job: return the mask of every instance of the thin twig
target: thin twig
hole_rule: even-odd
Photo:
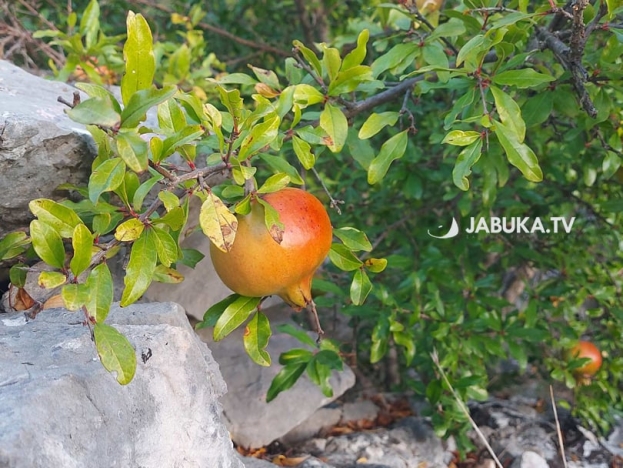
[[[459,407],[470,421],[470,423],[492,457],[498,468],[504,468],[497,456],[488,442],[485,436],[471,417],[469,411],[450,383],[443,369],[440,364],[438,355],[436,349],[431,354],[432,360],[442,377],[444,381],[449,388]]]
[[[559,442],[560,452],[563,463],[564,468],[567,468],[567,464],[564,447],[563,437],[558,417],[557,408],[555,402],[554,396],[553,389],[552,385],[550,385],[550,394],[555,420],[557,433]]]
[[[325,192],[328,196],[330,200],[330,207],[336,210],[336,212],[341,216],[341,211],[338,204],[344,204],[344,201],[334,199],[328,189],[326,185],[322,179],[320,175],[314,167],[312,167],[312,171],[316,176]]]
[[[322,77],[318,76],[315,72],[307,63],[301,56],[299,50],[296,48],[293,49],[294,54],[293,55],[299,67],[305,70],[319,85],[326,94],[327,90],[327,86],[322,79]]]

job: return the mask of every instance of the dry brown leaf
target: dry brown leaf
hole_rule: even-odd
[[[64,308],[65,306],[64,302],[61,295],[59,294],[51,297],[44,303],[43,307],[44,311],[45,309],[60,308]]]
[[[35,302],[33,298],[28,294],[24,288],[18,288],[17,292],[14,299],[14,303],[10,304],[13,309],[17,311],[22,311],[27,310],[34,306]]]
[[[283,455],[279,455],[271,461],[278,466],[289,467],[295,467],[299,465],[309,458],[309,455],[298,457],[287,457]]]

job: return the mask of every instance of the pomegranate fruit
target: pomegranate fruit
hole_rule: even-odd
[[[591,360],[586,364],[573,370],[574,374],[578,377],[590,377],[597,373],[602,364],[602,356],[600,351],[592,342],[586,341],[580,341],[569,350],[568,355],[568,359],[577,358],[587,358]]]
[[[255,199],[251,201],[251,212],[243,216],[238,215],[238,226],[233,246],[229,252],[223,252],[211,243],[210,252],[216,272],[224,283],[233,291],[243,296],[258,297],[278,295],[287,303],[298,310],[312,303],[311,284],[314,273],[326,257],[330,249],[332,241],[332,227],[327,212],[319,200],[309,193],[297,188],[285,188],[273,193],[258,195],[278,212],[280,221],[284,226],[282,241],[278,243],[269,233],[264,220],[264,207]]]

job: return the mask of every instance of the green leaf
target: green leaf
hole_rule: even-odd
[[[30,239],[24,231],[15,231],[7,234],[4,238],[0,239],[0,260],[7,260],[15,257],[25,251],[30,243]]]
[[[85,283],[90,292],[88,300],[85,304],[90,316],[98,323],[103,323],[108,315],[113,300],[114,292],[114,287],[111,273],[106,263],[99,263],[90,273]]]
[[[103,127],[111,128],[115,127],[119,124],[121,117],[109,98],[103,98],[97,97],[88,99],[78,104],[74,107],[66,111],[67,115],[74,121],[86,125],[97,125]]]
[[[70,268],[73,274],[77,277],[90,266],[93,243],[93,236],[87,227],[83,224],[78,224],[74,229],[72,237],[73,256],[70,264]]]
[[[64,238],[69,238],[73,235],[75,227],[83,222],[73,210],[52,200],[42,198],[29,201],[29,210],[41,221],[51,226]]]
[[[456,65],[458,67],[465,62],[465,68],[471,71],[476,70],[479,64],[480,57],[490,49],[493,45],[493,41],[481,34],[472,37],[460,50],[457,56]]]
[[[231,294],[224,299],[213,305],[204,313],[203,320],[195,325],[195,329],[199,329],[211,327],[215,326],[218,320],[225,310],[239,298],[242,296],[235,294]]]
[[[28,266],[22,263],[17,263],[10,268],[9,273],[9,278],[12,286],[19,288],[24,288],[27,278],[28,270]]]
[[[314,52],[305,46],[301,41],[295,40],[293,43],[294,47],[299,50],[308,63],[312,66],[317,76],[321,76],[322,72],[322,67],[320,61]]]
[[[449,68],[450,66],[448,58],[443,46],[438,42],[427,42],[422,51],[422,57],[426,63],[439,69],[437,73],[439,80],[443,83],[447,82],[450,76],[448,72],[440,70]]]
[[[385,126],[393,126],[399,118],[399,113],[389,111],[378,114],[373,112],[364,123],[360,129],[358,135],[360,139],[368,139],[380,132]]]
[[[178,271],[173,268],[165,266],[161,264],[156,267],[154,272],[153,281],[169,284],[179,284],[184,280],[184,276]]]
[[[38,285],[43,288],[50,289],[60,286],[65,283],[67,279],[66,275],[60,272],[52,271],[42,271],[39,275],[38,281]]]
[[[372,289],[372,284],[370,281],[368,276],[363,269],[358,269],[355,273],[350,289],[350,298],[354,305],[362,305]]]
[[[138,212],[140,212],[145,198],[151,190],[159,181],[163,179],[163,176],[157,173],[154,176],[148,179],[140,185],[134,194],[132,202],[133,209]]]
[[[81,308],[89,300],[90,294],[89,288],[84,284],[66,284],[61,291],[61,297],[63,300],[66,310],[75,311]]]
[[[131,218],[118,226],[115,232],[115,236],[116,240],[123,242],[129,242],[134,241],[140,237],[145,229],[145,225],[142,221],[137,218]]]
[[[166,138],[163,143],[161,153],[156,163],[163,160],[175,152],[179,147],[193,142],[201,137],[204,133],[200,125],[192,125],[185,127],[181,130]]]
[[[535,182],[539,182],[543,180],[543,173],[538,163],[538,159],[534,153],[527,145],[520,143],[512,130],[501,123],[494,121],[496,125],[494,129],[499,141],[506,153],[509,162],[520,170],[526,179]]]
[[[286,174],[290,177],[290,181],[295,184],[302,185],[304,182],[296,169],[291,165],[282,157],[265,154],[260,154],[259,157],[275,172],[282,172]]]
[[[127,17],[127,36],[123,51],[123,55],[125,63],[125,72],[121,81],[121,91],[123,103],[127,106],[131,99],[137,91],[144,90],[151,87],[154,77],[156,64],[153,49],[153,40],[150,28],[147,22],[143,16],[130,11]]]
[[[344,71],[359,65],[362,63],[366,56],[367,50],[367,45],[369,38],[369,29],[363,29],[359,34],[357,41],[357,46],[350,52],[345,56],[342,65],[341,70]]]
[[[94,98],[100,98],[105,100],[109,100],[112,105],[114,110],[117,114],[121,114],[121,107],[115,96],[107,89],[101,85],[93,83],[79,82],[80,83],[75,83],[75,87],[85,92],[89,97]],[[119,121],[120,117],[116,120]]]
[[[395,343],[405,348],[405,352],[406,362],[407,366],[411,365],[416,353],[416,346],[414,341],[412,337],[408,334],[402,331],[397,331],[392,334]]]
[[[231,84],[248,85],[253,86],[258,82],[246,73],[231,73],[218,78],[218,83],[222,85],[227,84]]]
[[[194,268],[198,263],[205,258],[205,255],[199,251],[195,249],[189,248],[183,248],[182,250],[183,258],[179,261],[190,268]]]
[[[315,157],[311,150],[311,145],[305,141],[294,135],[292,139],[293,148],[298,159],[301,164],[306,170],[310,170],[314,166],[315,162]]]
[[[176,86],[170,85],[159,89],[153,88],[143,89],[132,94],[121,114],[121,128],[130,128],[135,127],[146,118],[146,113],[150,108],[160,104],[174,96],[177,91]]]
[[[256,67],[249,65],[249,66],[257,78],[261,83],[265,84],[274,90],[277,90],[281,88],[277,75],[272,70],[268,70]]]
[[[405,130],[392,137],[383,144],[379,153],[372,161],[368,170],[368,183],[373,185],[381,181],[384,177],[393,161],[402,157],[406,150],[408,139],[408,130]]]
[[[299,84],[294,87],[294,95],[293,97],[294,103],[304,108],[311,105],[323,102],[324,100],[324,95],[318,90],[312,86],[308,84]]]
[[[250,321],[247,326],[243,338],[243,342],[246,352],[254,362],[262,366],[271,366],[271,360],[269,353],[265,349],[268,344],[271,333],[270,324],[268,318],[262,313],[258,311]]]
[[[332,262],[339,268],[344,271],[352,271],[360,268],[364,263],[356,257],[352,252],[352,251],[345,246],[340,244],[333,244],[329,252],[329,257]]]
[[[382,73],[388,70],[395,74],[401,74],[408,66],[412,64],[415,59],[420,52],[420,48],[419,45],[413,42],[408,42],[395,45],[393,48],[379,57],[372,63],[371,67],[374,77],[378,77]]]
[[[613,151],[608,151],[603,161],[602,165],[602,169],[604,176],[604,178],[608,179],[614,175],[622,165],[622,158]]]
[[[600,208],[605,211],[610,212],[622,212],[623,210],[623,198],[617,198],[611,200],[605,201],[599,204]]]
[[[517,103],[508,95],[495,86],[491,86],[490,88],[495,100],[495,105],[501,120],[507,128],[511,129],[519,143],[523,143],[525,136],[526,127],[521,114],[521,110]]]
[[[299,364],[293,364],[285,366],[275,377],[271,383],[266,396],[266,401],[269,402],[275,399],[278,395],[280,393],[292,387],[303,373],[307,366],[307,362]]]
[[[97,41],[100,28],[99,22],[100,8],[97,0],[91,0],[84,12],[80,24],[80,33],[85,39],[85,43],[87,50],[94,46]]]
[[[237,130],[238,123],[240,122],[243,108],[243,100],[241,99],[239,90],[227,90],[219,85],[217,88],[219,92],[221,102],[228,110],[232,117],[234,121],[234,126]]]
[[[228,335],[239,326],[246,321],[251,314],[256,311],[261,299],[256,297],[254,298],[242,296],[239,296],[227,307],[217,321],[214,328],[213,338],[215,341],[219,341]]]
[[[372,246],[365,233],[351,227],[344,227],[333,230],[333,234],[341,240],[347,248],[353,251],[364,251],[369,252],[372,250]]]
[[[97,351],[103,366],[110,372],[116,373],[116,379],[121,385],[125,385],[131,382],[135,374],[137,361],[135,351],[127,338],[114,328],[108,325],[101,323],[96,323],[93,328],[94,338]]]
[[[92,173],[89,179],[89,183],[88,187],[89,191],[89,200],[96,205],[101,194],[105,192],[113,191],[123,183],[126,165],[123,160],[119,158],[114,158],[105,161],[96,168]]]
[[[175,207],[165,215],[159,218],[150,219],[152,223],[157,224],[163,224],[169,227],[173,231],[179,231],[183,227],[187,220],[187,214],[182,207]]]
[[[285,333],[295,338],[302,343],[314,348],[318,347],[316,343],[307,333],[307,332],[290,324],[282,324],[278,326],[278,332]],[[282,360],[283,354],[282,354],[279,362],[284,365],[290,362],[289,360],[287,361]],[[309,351],[305,350],[297,350],[303,352],[310,353]],[[306,363],[309,358],[306,358],[305,361]]]
[[[530,68],[524,68],[526,69],[504,71],[493,76],[491,80],[493,83],[502,86],[514,86],[521,89],[529,88],[538,86],[542,84],[548,83],[556,80],[556,78],[552,76],[537,72]]]
[[[232,248],[238,226],[238,222],[235,216],[213,192],[209,192],[201,207],[200,212],[199,220],[202,231],[212,242],[218,248],[224,252],[229,252]]]
[[[265,182],[256,192],[262,194],[272,193],[280,190],[284,188],[289,184],[290,180],[289,176],[283,173],[279,173],[273,175],[268,178]]]
[[[188,125],[186,117],[179,104],[174,100],[168,100],[158,105],[157,111],[158,123],[162,130],[166,130],[166,134],[178,132],[184,129]]]
[[[264,219],[265,225],[268,231],[271,236],[279,245],[282,241],[285,228],[284,224],[280,220],[278,211],[268,203],[260,198],[255,199],[263,206],[264,210]]]
[[[337,96],[355,91],[361,82],[370,81],[372,80],[372,73],[370,67],[360,65],[338,73],[337,77],[329,84],[328,93],[331,96]]]
[[[531,127],[540,125],[548,119],[553,109],[554,92],[542,91],[528,99],[521,107],[523,117],[527,127]]]
[[[61,270],[64,266],[65,256],[65,251],[62,239],[58,232],[54,228],[47,224],[38,220],[33,220],[30,224],[30,233],[33,247],[37,255],[47,264]]]
[[[369,258],[364,261],[364,265],[370,272],[375,273],[379,273],[385,270],[388,263],[387,259],[383,258]]]
[[[154,240],[156,246],[156,250],[161,263],[167,267],[170,267],[172,263],[176,262],[178,258],[178,245],[170,234],[162,229],[154,226],[152,229],[155,235]]]
[[[469,189],[469,182],[468,178],[471,173],[471,169],[478,161],[481,155],[483,140],[479,138],[471,143],[471,144],[462,150],[457,159],[452,174],[454,184],[461,190],[466,191]]]
[[[458,146],[466,146],[470,145],[477,140],[481,138],[481,133],[473,131],[469,131],[453,130],[448,133],[443,139],[442,143],[447,143],[451,145]]]
[[[179,207],[180,203],[180,199],[173,193],[167,190],[158,192],[158,198],[162,201],[165,208],[168,213],[175,208]]]
[[[330,82],[332,82],[336,77],[340,69],[341,65],[341,58],[339,52],[336,48],[328,48],[323,43],[322,47],[323,51],[323,64]]]
[[[254,126],[247,136],[243,140],[239,149],[238,160],[242,161],[250,157],[272,143],[277,138],[280,121],[279,117],[275,113],[272,117],[268,118],[263,122]]]
[[[122,294],[120,305],[124,307],[137,301],[147,289],[152,281],[153,276],[157,261],[157,254],[154,237],[152,230],[148,229],[135,241],[132,247],[124,281],[125,288]]]
[[[330,140],[326,144],[332,152],[340,152],[346,141],[348,133],[348,121],[340,108],[327,102],[320,116],[320,126],[328,135]]]
[[[190,70],[191,52],[187,44],[183,44],[177,48],[169,58],[168,71],[169,75],[176,78],[180,81],[184,80],[188,75]]]
[[[119,155],[130,169],[137,173],[142,173],[147,169],[148,163],[148,148],[147,143],[136,131],[120,131],[117,135],[116,142]]]

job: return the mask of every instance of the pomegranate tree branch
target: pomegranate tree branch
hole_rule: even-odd
[[[346,110],[345,114],[348,119],[361,113],[372,109],[378,106],[392,101],[404,96],[404,93],[411,88],[413,88],[417,82],[424,80],[424,75],[420,75],[406,80],[395,86],[363,100],[352,103],[351,107]]]
[[[545,47],[551,50],[558,61],[571,75],[571,83],[583,109],[593,118],[597,116],[597,111],[586,89],[585,84],[588,80],[588,74],[583,66],[581,62],[585,42],[583,21],[581,25],[574,26],[570,43],[573,46],[569,47],[552,33],[543,27],[536,27],[537,38],[543,43]],[[580,17],[577,21],[581,21]]]

